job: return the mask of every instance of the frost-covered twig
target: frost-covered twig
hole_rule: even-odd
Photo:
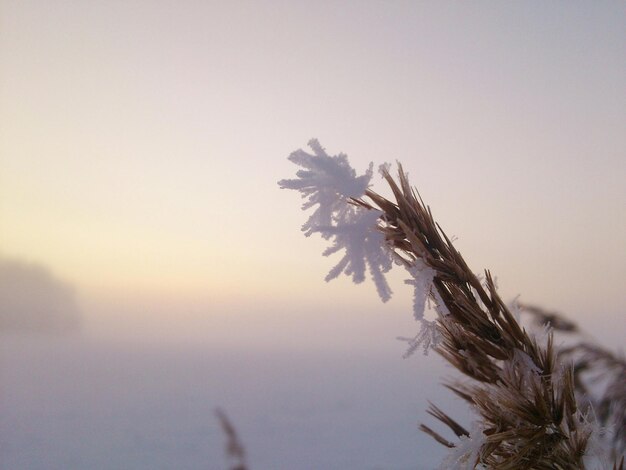
[[[572,368],[557,364],[550,336],[546,345],[541,345],[520,326],[498,294],[492,275],[486,270],[484,286],[435,221],[431,212],[409,185],[406,175],[400,166],[398,183],[386,172],[385,177],[394,195],[393,202],[371,191],[366,193],[370,206],[384,212],[382,229],[388,241],[409,266],[420,260],[434,270],[433,286],[449,313],[438,318],[438,327],[443,339],[436,350],[470,380],[448,385],[451,389],[468,402],[479,415],[484,436],[476,462],[495,469],[544,468],[584,468],[584,457],[591,432],[578,408],[574,394]]]
[[[574,376],[571,363],[558,362],[550,333],[545,344],[523,329],[499,295],[492,274],[485,270],[484,283],[476,276],[433,217],[430,210],[410,186],[406,175],[400,165],[397,183],[385,167],[382,173],[393,193],[394,200],[388,200],[365,186],[363,195],[333,189],[338,177],[326,177],[327,173],[350,174],[349,187],[354,188],[355,173],[343,170],[344,159],[337,161],[334,170],[328,164],[312,186],[292,180],[281,180],[281,187],[302,190],[304,195],[336,193],[343,203],[352,203],[378,217],[367,224],[367,234],[375,227],[384,235],[384,242],[412,277],[408,282],[416,288],[414,314],[423,329],[415,338],[408,340],[412,351],[426,341],[467,378],[447,385],[476,411],[480,419],[470,432],[461,432],[462,427],[440,410],[430,413],[451,428],[460,439],[458,443],[452,443],[428,427],[421,428],[446,446],[454,445],[446,463],[454,468],[533,469],[584,469],[586,463],[606,462],[607,455],[592,445],[601,433],[594,416],[580,409],[575,395]],[[343,244],[350,264],[363,272],[365,266],[349,253],[368,256],[360,247],[358,235]],[[346,213],[343,204],[335,215],[331,214],[332,235],[342,232]],[[438,316],[433,323],[422,318],[426,299],[433,301]],[[317,219],[310,219],[304,230],[322,231],[314,226]],[[299,173],[300,177],[310,182],[310,173]],[[331,202],[325,200],[324,205],[332,212]],[[343,270],[342,261],[332,274]],[[349,270],[356,282],[363,280]],[[321,157],[325,163],[328,157],[324,152]]]
[[[616,354],[597,344],[584,340],[571,345],[558,348],[557,353],[561,362],[573,363],[575,392],[580,406],[589,408],[594,414],[598,422],[605,430],[614,460],[626,451],[626,359],[622,356]],[[551,325],[555,332],[580,335],[584,333],[575,322],[556,312],[549,312],[539,306],[520,305],[523,312],[531,314],[539,326]]]
[[[607,350],[595,344],[580,343],[573,346],[559,349],[559,356],[564,360],[574,362],[574,383],[579,401],[587,400],[601,426],[606,428],[606,433],[612,446],[611,451],[614,459],[624,454],[626,450],[626,360]]]

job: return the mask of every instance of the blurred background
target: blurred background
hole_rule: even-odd
[[[401,162],[435,216],[477,273],[488,267],[497,276],[502,296],[560,311],[608,348],[621,349],[625,337],[626,201],[626,11],[622,2],[545,2],[277,1],[0,1],[0,469],[227,468],[222,435],[212,410],[220,405],[234,421],[248,451],[251,468],[434,468],[444,451],[417,429],[430,399],[469,423],[466,412],[437,383],[451,373],[434,354],[402,360],[405,345],[395,338],[416,333],[403,272],[390,274],[394,299],[381,305],[370,282],[355,286],[347,279],[322,281],[335,260],[321,257],[326,242],[298,231],[305,218],[298,193],[278,189],[277,181],[297,171],[286,157],[316,136],[331,155],[344,151],[360,174],[370,162]],[[381,180],[373,188],[387,194]]]

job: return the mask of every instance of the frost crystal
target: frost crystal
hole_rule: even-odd
[[[308,236],[315,232],[317,227],[324,226],[331,226],[334,221],[340,220],[346,216],[346,212],[350,209],[348,202],[351,197],[357,198],[363,196],[368,187],[373,173],[372,164],[364,175],[357,177],[355,170],[351,167],[345,154],[329,156],[315,138],[308,142],[309,147],[314,151],[312,155],[300,149],[294,152],[289,156],[289,160],[304,168],[296,173],[298,179],[284,179],[279,181],[280,188],[293,189],[301,192],[303,198],[308,198],[301,208],[305,210],[318,205],[314,212],[302,227],[303,232]],[[324,237],[329,239],[330,235],[327,232]]]
[[[612,434],[610,428],[604,428],[600,426],[592,408],[584,415],[579,409],[576,414],[576,419],[582,424],[581,429],[582,434],[586,435],[589,439],[584,458],[585,468],[596,470],[610,468],[611,454],[610,435]]]
[[[397,337],[398,340],[407,342],[409,346],[403,357],[406,358],[410,357],[420,346],[423,350],[424,355],[428,355],[429,350],[436,348],[442,339],[438,330],[436,321],[429,321],[422,318],[420,321],[420,329],[414,338]]]
[[[381,177],[383,177],[390,172],[391,166],[391,164],[387,162],[380,164],[378,168],[378,172]]]
[[[407,268],[412,277],[411,279],[405,280],[405,284],[414,285],[414,299],[413,310],[415,319],[419,321],[423,319],[426,302],[431,291],[433,279],[436,273],[433,269],[428,266],[420,259],[416,259],[411,267]]]
[[[329,273],[326,277],[327,282],[339,276],[342,272],[349,276],[351,275],[354,282],[359,283],[365,280],[365,270],[367,265],[377,288],[378,294],[384,302],[391,298],[391,291],[384,276],[392,267],[390,252],[385,243],[384,235],[377,228],[377,222],[382,212],[375,210],[369,210],[352,206],[350,210],[345,212],[343,220],[338,221],[337,225],[329,227],[321,227],[317,229],[323,234],[334,236],[333,245],[324,251],[322,255],[327,256],[344,249],[345,253],[341,260]]]
[[[472,427],[469,436],[461,436],[458,444],[453,448],[449,452],[444,459],[440,467],[441,470],[468,470],[478,468],[486,468],[481,465],[477,466],[479,462],[481,449],[487,439],[480,423],[475,422]]]
[[[450,313],[438,290],[439,289],[430,289],[435,302],[435,309],[440,317],[440,318],[444,318],[451,314]]]
[[[316,139],[308,142],[314,154],[299,150],[292,153],[288,159],[304,168],[296,173],[298,178],[278,181],[282,188],[299,190],[308,200],[303,204],[303,210],[318,206],[302,228],[306,236],[318,232],[326,239],[333,237],[333,244],[322,253],[326,256],[345,249],[345,254],[325,278],[329,281],[344,273],[352,278],[356,284],[364,281],[366,268],[368,267],[380,297],[384,302],[391,298],[391,290],[384,275],[392,266],[391,251],[386,245],[384,236],[378,229],[378,220],[382,212],[375,210],[369,210],[351,203],[351,198],[358,198],[363,196],[369,185],[373,172],[371,163],[366,174],[357,177],[354,169],[350,166],[346,155],[329,156]]]
[[[514,351],[512,360],[510,361],[510,365],[513,370],[517,370],[529,375],[534,374],[536,375],[541,374],[542,370],[537,366],[529,355],[521,350],[516,348]],[[505,362],[505,367],[507,365]]]

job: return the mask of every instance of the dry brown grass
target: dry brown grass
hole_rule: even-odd
[[[228,459],[232,462],[230,466],[230,470],[247,470],[245,449],[239,438],[235,428],[226,415],[222,410],[216,408],[215,412],[223,432],[226,438],[225,452]]]
[[[466,380],[446,385],[474,409],[480,418],[482,444],[478,453],[464,456],[455,463],[464,468],[483,467],[502,470],[527,469],[584,469],[584,456],[590,452],[594,429],[594,417],[585,413],[589,407],[579,407],[576,391],[577,380],[581,371],[592,364],[616,362],[596,350],[584,349],[578,369],[574,369],[569,357],[574,351],[562,351],[558,357],[550,332],[544,342],[539,341],[522,327],[499,295],[490,272],[485,270],[485,282],[481,282],[434,219],[430,210],[410,186],[400,165],[397,183],[386,170],[384,176],[393,193],[395,201],[391,201],[368,189],[364,198],[352,201],[364,208],[382,210],[379,227],[398,257],[409,268],[419,259],[436,271],[431,294],[432,301],[441,303],[436,326],[442,338],[436,351],[465,376]],[[432,406],[429,413],[450,428],[457,437],[468,436],[469,432],[441,410]],[[448,448],[457,445],[423,424],[422,429]],[[625,396],[623,374],[620,382],[613,385],[615,391]],[[601,421],[605,411],[614,414],[612,405],[597,410]],[[619,452],[614,452],[614,467],[623,469],[623,460],[618,463]],[[562,320],[560,327],[572,329],[572,325]],[[556,317],[545,318],[554,324]]]
[[[565,334],[572,340],[577,342],[558,350],[559,359],[563,362],[569,362],[573,363],[575,392],[580,406],[588,409],[611,437],[611,451],[613,460],[617,461],[626,449],[626,359],[605,348],[586,339],[578,325],[567,319],[561,314],[557,312],[548,312],[538,306],[522,305],[522,310],[532,315],[536,324],[541,326],[550,325],[556,332]]]

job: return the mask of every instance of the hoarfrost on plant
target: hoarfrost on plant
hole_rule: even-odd
[[[427,300],[431,292],[432,283],[435,275],[435,271],[424,263],[421,259],[416,259],[411,267],[406,268],[411,275],[411,279],[405,280],[405,283],[414,287],[414,297],[413,310],[415,319],[419,321],[424,318],[424,312]]]
[[[391,253],[385,242],[384,235],[377,230],[378,220],[382,212],[363,208],[354,204],[352,200],[364,196],[373,173],[372,163],[364,174],[359,177],[351,166],[345,153],[330,157],[315,138],[308,142],[313,154],[298,150],[292,153],[289,159],[303,168],[296,173],[297,179],[284,179],[278,182],[282,188],[299,190],[307,201],[302,205],[303,211],[317,206],[302,228],[307,237],[316,232],[326,239],[333,239],[332,245],[323,252],[325,256],[344,250],[344,255],[326,277],[327,282],[344,273],[351,277],[356,284],[365,280],[365,270],[369,269],[379,295],[383,302],[389,300],[392,292],[384,276],[392,267]]]
[[[482,465],[479,465],[480,455],[481,450],[486,441],[486,437],[483,432],[483,428],[479,422],[475,422],[472,426],[469,436],[461,436],[458,443],[448,453],[445,457],[440,467],[441,470],[471,470],[477,468],[486,468]]]
[[[365,174],[357,177],[355,170],[351,167],[345,154],[329,156],[316,139],[312,139],[307,143],[313,151],[312,155],[301,149],[295,151],[289,156],[289,160],[303,168],[296,173],[297,179],[285,179],[278,181],[281,188],[298,190],[307,201],[302,205],[303,210],[318,206],[302,227],[303,232],[308,236],[315,232],[317,227],[324,226],[330,226],[335,222],[345,217],[349,207],[349,199],[361,197],[369,186],[373,171],[373,167],[371,163]],[[322,234],[326,239],[330,236]]]
[[[437,328],[436,321],[429,321],[423,318],[419,320],[420,328],[417,334],[413,338],[399,337],[397,339],[408,343],[408,348],[403,357],[407,358],[413,354],[417,349],[421,347],[425,355],[428,355],[429,350],[437,347],[441,340],[441,336]]]
[[[389,300],[392,292],[384,276],[392,267],[392,262],[389,250],[385,244],[384,235],[377,228],[377,222],[382,212],[375,210],[369,210],[353,206],[346,212],[345,217],[334,226],[317,228],[323,234],[334,237],[333,245],[323,252],[324,257],[345,249],[345,254],[338,263],[329,273],[326,277],[327,282],[339,276],[342,272],[349,276],[357,283],[364,282],[366,267],[368,267],[376,286],[379,295],[383,301]]]

